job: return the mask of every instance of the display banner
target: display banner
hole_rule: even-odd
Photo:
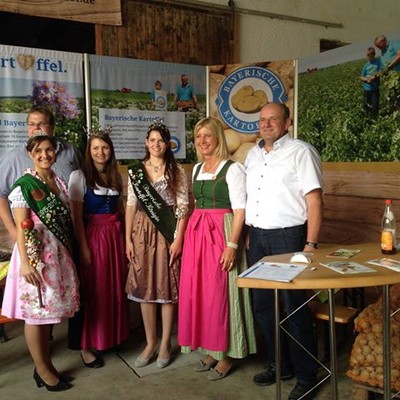
[[[141,159],[145,154],[145,141],[148,128],[150,124],[156,121],[162,122],[169,128],[171,135],[171,148],[176,158],[184,158],[185,152],[185,139],[183,134],[185,123],[185,117],[184,113],[178,112],[161,112],[141,110],[136,110],[133,114],[131,110],[99,108],[99,120],[103,125],[112,127],[110,135],[112,139],[117,159]]]
[[[285,103],[289,107],[293,121],[296,121],[295,108],[295,80],[297,64],[295,60],[278,61],[249,64],[222,65],[208,67],[209,85],[209,114],[221,120],[224,126],[229,151],[233,160],[243,163],[248,151],[256,142],[259,137],[259,114],[262,107],[271,102]],[[291,133],[295,132],[292,126]]]
[[[202,66],[169,63],[121,58],[89,55],[90,69],[90,91],[92,122],[93,127],[110,127],[117,159],[122,160],[142,159],[145,154],[145,138],[147,130],[150,124],[156,121],[161,121],[170,129],[172,150],[176,158],[188,163],[194,163],[196,158],[193,140],[193,128],[199,119],[205,116],[206,106],[206,68]]]
[[[28,1],[24,0],[2,0],[0,3],[0,11],[5,12],[9,12],[41,17],[46,17],[84,22],[97,24],[112,25],[122,25],[121,4],[121,0],[32,0]]]
[[[314,145],[321,155],[322,161],[327,162],[397,162],[400,158],[400,31],[371,37],[358,42],[318,54],[299,59],[298,94],[298,137]]]
[[[79,146],[82,144],[83,120],[83,89],[82,54],[0,45],[0,146],[0,156],[6,152],[11,150],[27,140],[27,130],[26,123],[27,113],[32,105],[46,105],[54,112],[56,120],[56,135]]]

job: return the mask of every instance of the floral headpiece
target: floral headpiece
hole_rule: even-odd
[[[171,138],[170,132],[167,126],[163,123],[161,119],[157,118],[148,128],[147,130],[147,134],[148,136],[150,132],[154,130],[160,133],[165,142],[170,142]]]
[[[44,136],[48,137],[50,136],[46,133],[40,130],[39,130],[37,131],[36,131],[30,136],[28,140],[32,139],[32,138]]]
[[[95,128],[85,129],[87,136],[88,139],[92,137],[99,137],[110,136],[110,135],[112,131],[112,127],[109,125],[108,125],[103,128]]]

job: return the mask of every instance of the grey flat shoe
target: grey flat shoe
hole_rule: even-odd
[[[170,364],[171,358],[169,357],[166,359],[157,358],[156,365],[157,367],[161,369],[166,367]]]
[[[211,368],[209,374],[207,375],[207,379],[211,381],[214,381],[222,379],[226,377],[230,371],[230,368],[228,371],[222,372],[219,371],[214,368]]]
[[[134,362],[134,367],[139,368],[141,368],[147,366],[152,359],[154,358],[156,354],[156,349],[150,356],[149,358],[144,358],[140,356],[137,357]]]
[[[199,360],[195,365],[193,368],[193,371],[198,372],[204,372],[208,371],[217,364],[218,361],[217,360],[213,360],[212,363],[208,364],[203,361],[204,360]]]

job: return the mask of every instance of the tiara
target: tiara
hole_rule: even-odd
[[[113,128],[109,125],[107,125],[103,128],[95,128],[93,127],[89,129],[84,129],[86,133],[88,139],[91,137],[99,137],[110,136],[112,129]]]
[[[147,132],[150,132],[152,130],[162,129],[163,130],[168,129],[166,125],[164,124],[163,119],[159,118],[155,118],[154,120],[149,126],[147,130]]]
[[[44,136],[49,137],[49,135],[44,132],[40,130],[39,130],[35,132],[29,137],[28,141],[29,140],[32,139],[32,138]]]
[[[158,118],[157,117],[148,128],[147,130],[147,134],[148,134],[153,130],[157,131],[163,136],[164,140],[169,141],[170,139],[170,132],[168,127],[164,124],[162,119]]]

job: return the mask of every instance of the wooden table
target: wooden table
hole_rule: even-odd
[[[237,278],[237,285],[240,287],[256,289],[273,289],[275,293],[275,325],[276,371],[277,376],[276,391],[276,400],[281,399],[280,376],[280,361],[281,357],[280,350],[280,337],[279,332],[281,325],[279,310],[279,290],[314,289],[328,289],[329,314],[330,350],[331,357],[330,364],[330,373],[333,399],[338,400],[336,339],[336,335],[334,318],[335,312],[335,301],[334,297],[335,289],[342,288],[350,288],[382,286],[383,290],[383,343],[384,365],[384,400],[391,400],[390,339],[390,309],[389,286],[396,283],[400,283],[400,273],[383,267],[365,264],[369,260],[383,257],[378,243],[363,243],[349,246],[343,245],[321,245],[319,249],[314,251],[311,257],[312,261],[304,271],[291,282],[287,283],[249,278]],[[326,255],[339,248],[361,249],[362,251],[348,260],[367,265],[377,271],[374,273],[352,274],[342,274],[322,266],[320,262],[338,261],[340,258],[328,258]],[[264,257],[262,261],[289,263],[293,253]],[[387,256],[400,260],[400,254]]]

